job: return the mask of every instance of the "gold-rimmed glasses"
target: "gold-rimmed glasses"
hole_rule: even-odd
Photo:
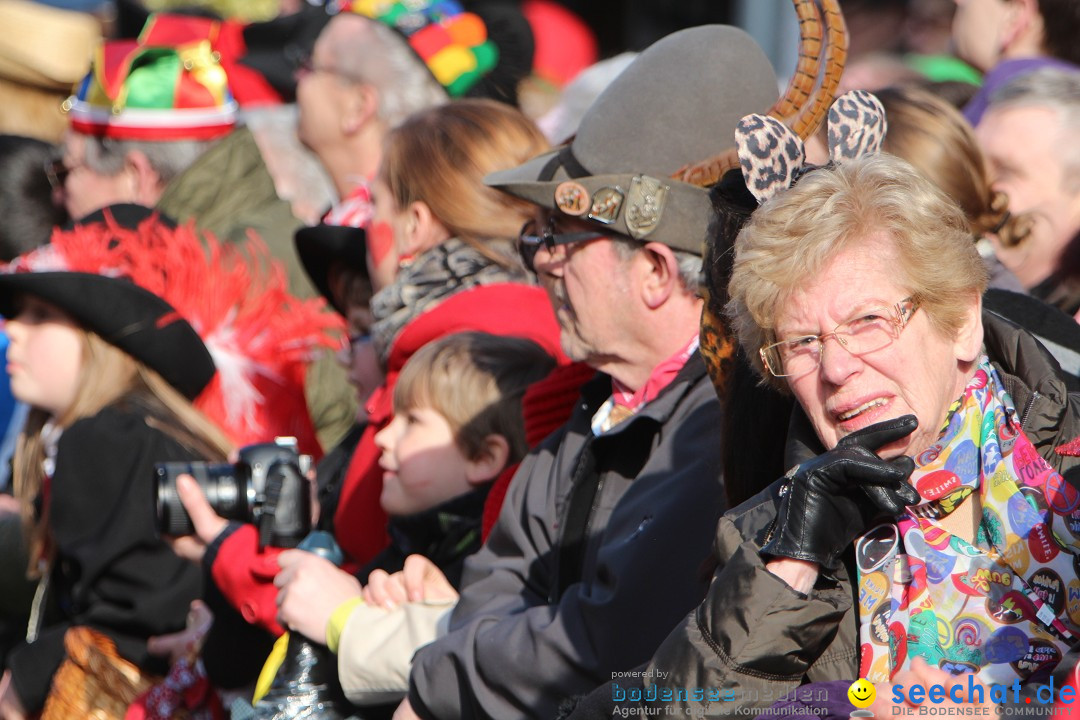
[[[919,306],[918,300],[913,297],[908,297],[889,307],[858,313],[857,317],[837,325],[832,332],[791,338],[763,346],[759,351],[763,364],[772,375],[779,378],[805,375],[817,369],[821,362],[825,341],[832,336],[850,355],[859,356],[882,349],[892,343],[904,329]]]

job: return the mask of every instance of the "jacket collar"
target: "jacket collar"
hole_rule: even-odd
[[[486,483],[471,491],[451,499],[435,507],[413,515],[392,517],[389,522],[389,532],[397,544],[406,554],[417,553],[430,555],[445,546],[455,546],[474,532],[479,532],[484,506],[492,483]]]
[[[648,418],[660,424],[667,422],[686,396],[706,374],[706,368],[699,350],[695,350],[674,378],[653,400],[642,407],[640,411],[604,435],[615,434],[643,418]],[[611,395],[612,382],[610,376],[605,373],[599,373],[594,377],[582,387],[583,404],[582,409],[590,418]]]

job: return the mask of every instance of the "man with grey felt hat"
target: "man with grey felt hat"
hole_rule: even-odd
[[[562,701],[638,667],[705,593],[698,571],[724,507],[718,436],[722,412],[697,346],[702,302],[698,289],[702,248],[712,213],[706,190],[670,178],[679,169],[733,145],[733,128],[745,113],[766,111],[778,97],[776,79],[765,55],[744,32],[729,26],[704,26],[673,33],[644,51],[598,98],[569,145],[487,178],[486,183],[537,204],[537,216],[522,230],[521,254],[555,304],[566,354],[597,369],[568,422],[525,459],[511,483],[498,520],[484,547],[467,562],[463,589],[446,635],[416,652],[408,696],[395,718],[554,718]],[[431,569],[415,566],[401,578],[413,598],[437,587]]]

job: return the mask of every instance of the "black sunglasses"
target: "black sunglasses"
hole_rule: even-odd
[[[518,251],[526,268],[531,272],[536,273],[534,262],[536,254],[542,246],[551,254],[556,246],[573,244],[608,237],[608,234],[590,231],[581,231],[562,233],[556,233],[553,219],[541,230],[536,220],[529,220],[522,226],[518,240]]]

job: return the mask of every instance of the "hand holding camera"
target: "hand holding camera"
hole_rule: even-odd
[[[206,545],[212,542],[231,520],[254,523],[259,529],[260,547],[295,548],[312,528],[312,499],[306,472],[310,466],[310,457],[297,453],[295,439],[279,438],[274,442],[247,446],[241,449],[236,463],[167,462],[155,465],[157,526],[161,533],[173,536],[195,536],[174,541],[174,551],[189,559],[200,561]]]
[[[207,548],[227,527],[229,521],[218,515],[204,494],[195,478],[187,474],[180,474],[176,479],[176,494],[189,517],[193,527],[193,533],[189,535],[175,536],[166,536],[167,541],[177,555],[193,563],[201,564]]]

